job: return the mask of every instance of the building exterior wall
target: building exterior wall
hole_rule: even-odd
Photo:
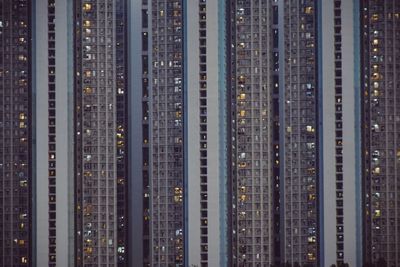
[[[153,266],[175,265],[182,266],[184,261],[184,153],[184,141],[183,86],[183,1],[151,1],[151,46],[152,59],[149,71],[151,78],[149,96],[151,97],[149,111],[151,120],[150,129],[150,192],[150,236],[151,262]]]
[[[150,175],[150,123],[149,102],[151,98],[150,94],[151,70],[151,1],[143,0],[141,1],[128,1],[128,35],[129,39],[128,60],[129,77],[128,81],[130,90],[128,109],[129,115],[129,126],[128,130],[130,154],[129,175],[129,203],[133,203],[130,207],[129,224],[130,232],[130,262],[140,266],[150,266],[150,253]]]
[[[363,260],[365,264],[377,264],[381,266],[396,266],[400,265],[399,198],[399,165],[400,153],[398,141],[399,137],[398,132],[400,117],[399,101],[398,97],[400,82],[399,77],[400,35],[398,30],[400,26],[400,1],[361,1],[360,11],[361,19],[361,68],[362,90],[362,135],[363,141],[362,145],[363,175]]]
[[[68,144],[71,136],[71,124],[69,95],[70,91],[69,87],[71,70],[68,58],[72,56],[69,52],[68,33],[69,20],[68,15],[69,7],[67,1],[57,0],[36,1],[35,11],[42,16],[35,16],[35,46],[41,48],[35,50],[35,62],[36,112],[37,116],[36,139],[38,149],[36,151],[36,190],[35,194],[36,202],[36,265],[41,266],[70,266],[70,240],[72,232],[70,221],[73,214],[69,212],[72,207],[71,197],[70,178],[73,174],[71,167],[71,156]]]
[[[208,251],[204,248],[208,242],[208,197],[207,193],[209,177],[208,172],[208,134],[207,98],[208,88],[207,77],[208,72],[207,65],[207,31],[205,18],[208,10],[207,3],[201,4],[205,7],[203,12],[199,6],[200,1],[188,1],[185,7],[185,32],[186,36],[185,51],[185,85],[186,91],[185,115],[187,126],[186,130],[187,134],[187,141],[192,145],[185,147],[187,152],[185,161],[187,166],[186,174],[187,180],[187,204],[188,222],[186,227],[186,231],[188,239],[187,247],[188,265],[201,266],[200,263],[207,263],[208,257]],[[199,25],[203,25],[202,32],[202,36],[200,41],[200,30]],[[203,49],[199,49],[201,41]],[[200,102],[204,103],[200,110]],[[200,101],[200,94],[202,98]]]
[[[132,240],[142,242],[142,251],[135,256],[143,265],[186,264],[203,265],[207,264],[218,265],[220,261],[219,245],[220,225],[220,201],[219,188],[220,180],[219,117],[208,114],[219,114],[220,75],[219,70],[220,61],[218,52],[219,39],[218,28],[213,27],[218,23],[219,2],[211,3],[200,1],[183,4],[179,1],[142,1],[133,11],[139,18],[140,28],[135,26],[131,33],[135,49],[140,55],[135,62],[141,62],[133,73],[140,89],[140,100],[131,100],[141,106],[140,115],[134,114],[142,123],[141,128],[132,129],[131,136],[141,136],[133,147],[141,147],[141,165],[137,175],[141,185],[141,199],[135,198],[141,204],[142,210],[135,209],[135,214],[142,216],[133,223],[140,227]],[[213,243],[208,243],[211,234]],[[184,52],[187,58],[184,62]]]
[[[32,262],[32,222],[33,218],[32,209],[33,166],[32,159],[32,133],[33,129],[32,104],[32,76],[31,65],[32,61],[31,46],[31,34],[32,30],[31,17],[31,1],[0,1],[0,85],[0,213],[0,266],[30,266]]]
[[[185,60],[185,104],[186,146],[185,162],[187,167],[185,174],[187,181],[187,195],[186,210],[188,218],[187,229],[187,261],[189,266],[220,266],[220,220],[221,210],[219,196],[221,175],[220,170],[221,161],[219,145],[221,141],[220,134],[223,124],[221,120],[219,102],[221,91],[219,83],[221,65],[219,54],[219,38],[218,17],[220,10],[219,1],[189,1],[185,7]]]
[[[319,237],[318,214],[318,189],[319,181],[318,156],[319,147],[318,138],[318,123],[317,50],[317,28],[316,1],[284,1],[283,9],[284,51],[281,51],[283,57],[284,85],[284,103],[283,124],[281,130],[285,132],[284,139],[280,141],[284,151],[280,158],[284,163],[284,170],[281,177],[283,181],[283,203],[283,233],[284,251],[282,257],[283,262],[306,264],[317,266],[319,260],[318,241]]]
[[[339,210],[343,204],[343,248],[342,250],[340,232],[337,236],[337,253],[343,252],[343,262],[353,266],[360,266],[358,247],[362,246],[358,229],[362,227],[359,222],[361,201],[359,197],[361,194],[361,187],[359,173],[359,160],[357,157],[360,139],[357,134],[360,127],[359,122],[356,120],[360,98],[357,89],[359,77],[358,72],[357,51],[355,46],[357,30],[354,25],[358,19],[357,12],[355,12],[356,1],[341,1],[341,8],[335,7],[335,19],[338,18],[337,11],[341,10],[342,48],[342,87],[343,109],[343,178],[343,203],[337,199],[336,205]],[[336,161],[340,163],[340,155],[339,151],[335,151],[337,157]],[[340,130],[341,125],[336,122],[336,129]],[[340,65],[338,60],[335,61],[337,70]],[[339,182],[340,176],[336,175],[337,182]],[[340,263],[340,253],[338,256]],[[337,93],[341,91],[336,89]],[[335,34],[336,40],[338,35]],[[338,1],[334,4],[338,5]]]
[[[228,101],[230,111],[228,124],[231,132],[228,136],[230,145],[228,149],[230,170],[229,176],[231,203],[230,224],[231,246],[229,246],[231,266],[236,266],[264,264],[272,264],[274,260],[274,209],[273,186],[274,180],[272,170],[274,164],[272,160],[273,130],[273,112],[272,101],[274,88],[273,77],[273,38],[272,23],[273,9],[271,1],[234,1],[230,3],[228,25],[230,34],[227,46],[230,60],[229,64],[228,95]]]
[[[354,13],[354,1],[344,1],[337,0],[324,2],[319,10],[323,19],[318,20],[321,24],[319,28],[321,42],[320,47],[320,83],[322,104],[319,108],[319,112],[322,116],[322,142],[323,148],[320,152],[322,159],[322,171],[323,178],[321,199],[323,206],[321,213],[321,237],[320,241],[321,253],[321,266],[347,263],[351,266],[358,266],[356,248],[361,244],[357,244],[357,228],[362,226],[357,225],[357,205],[361,205],[357,198],[361,191],[360,187],[357,183],[356,145],[361,141],[356,136],[356,101],[360,101],[356,93],[355,78],[356,80],[354,49],[355,45],[354,34],[354,21],[358,19]]]
[[[101,266],[127,266],[127,197],[126,193],[127,183],[127,143],[126,134],[127,126],[126,103],[127,99],[126,76],[126,29],[126,1],[115,1],[74,1],[74,54],[75,90],[74,94],[75,152],[75,265],[80,266],[90,264]]]
[[[308,0],[166,1],[88,0],[0,1],[0,32],[1,46],[0,69],[0,265],[26,266],[115,265],[235,266],[284,263],[317,266],[347,263],[354,266],[373,264],[395,266],[400,264],[397,162],[400,157],[397,129],[400,119],[398,110],[400,2],[394,0],[326,1]]]

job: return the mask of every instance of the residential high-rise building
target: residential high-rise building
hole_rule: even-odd
[[[230,177],[230,231],[229,236],[230,260],[232,265],[265,263],[315,266],[348,263],[352,265],[360,264],[360,210],[360,206],[359,139],[357,81],[358,58],[353,55],[358,46],[357,28],[357,1],[337,1],[328,2],[312,1],[231,1],[228,9],[227,60],[228,72],[227,79],[231,102],[227,103],[230,128],[228,139],[230,151],[228,162]],[[342,30],[342,22],[349,26]],[[345,110],[348,115],[344,119],[342,115]]]
[[[280,124],[282,134],[281,145],[281,159],[282,163],[281,184],[281,191],[282,233],[281,240],[283,248],[282,262],[297,263],[301,265],[308,264],[312,266],[317,266],[319,261],[318,241],[319,237],[318,212],[318,187],[320,180],[320,174],[318,166],[319,141],[318,110],[318,68],[317,61],[318,57],[317,44],[317,1],[307,0],[303,1],[283,1],[282,6],[281,20],[283,31],[281,35],[282,49],[280,56],[282,57],[280,69],[282,81],[281,87],[282,91],[281,97],[282,109]]]
[[[32,6],[30,1],[22,0],[18,1],[0,1],[0,124],[0,266],[29,266],[32,262],[33,209],[34,205],[32,201],[33,179],[33,128],[34,119],[32,115],[32,100],[33,96],[32,87],[32,56],[31,52],[32,24],[31,12]]]
[[[361,61],[362,131],[362,155],[363,193],[362,212],[363,218],[363,262],[368,266],[396,266],[400,265],[400,233],[399,228],[400,224],[399,197],[399,162],[400,158],[399,135],[400,118],[399,97],[400,81],[399,77],[400,67],[400,1],[360,1],[361,28],[361,47],[360,51]]]
[[[74,48],[74,182],[75,228],[75,250],[74,254],[76,266],[90,265],[107,266],[126,266],[128,254],[127,239],[128,211],[127,192],[128,178],[127,119],[127,107],[128,93],[126,80],[127,76],[126,23],[126,1],[122,0],[114,1],[109,0],[97,1],[74,1],[73,14]]]
[[[400,87],[400,2],[395,0],[231,0],[139,0],[77,0],[0,1],[0,266],[333,266],[400,266],[398,164],[400,157],[398,142],[400,121],[397,92]]]
[[[131,75],[133,79],[132,86],[131,106],[133,110],[131,120],[131,151],[136,151],[132,175],[131,187],[134,194],[132,201],[138,205],[132,207],[132,241],[135,251],[133,256],[140,265],[213,266],[225,265],[226,260],[224,239],[225,197],[220,190],[225,190],[225,128],[225,78],[224,69],[225,65],[224,6],[224,1],[207,2],[202,0],[188,3],[181,1],[144,1],[133,3],[129,9],[132,15],[130,32],[132,63]]]
[[[137,194],[132,198],[139,207],[132,207],[133,213],[133,246],[138,249],[133,256],[134,261],[141,265],[148,266],[160,266],[169,265],[184,266],[184,248],[185,244],[184,231],[184,119],[183,107],[184,103],[183,78],[184,74],[183,57],[183,1],[148,1],[144,0],[131,3],[130,11],[132,15],[131,20],[130,36],[132,52],[131,66],[136,65],[136,69],[132,68],[130,73],[133,79],[131,86],[132,90],[131,103],[133,111],[131,120],[132,152],[136,163],[132,169],[133,180],[131,182],[131,189]]]
[[[150,181],[149,197],[150,205],[150,236],[151,264],[159,266],[164,265],[174,265],[181,266],[184,262],[184,171],[184,119],[183,106],[184,102],[183,81],[183,2],[178,1],[151,1],[149,33],[151,37],[151,44],[149,48],[151,56],[149,72],[149,89],[150,103],[149,112],[150,116],[149,131],[149,139],[150,153],[149,157]],[[146,60],[143,65],[146,67]],[[146,73],[146,68],[142,71]]]
[[[280,252],[280,245],[276,243],[275,237],[279,231],[279,194],[276,194],[276,185],[279,191],[279,143],[278,116],[279,107],[278,98],[279,94],[278,75],[278,30],[273,24],[277,24],[278,8],[277,3],[270,1],[231,1],[228,10],[227,62],[228,70],[228,125],[229,159],[228,157],[230,195],[229,202],[230,240],[229,251],[229,261],[232,266],[256,266],[262,264],[270,265],[275,263],[276,253]]]

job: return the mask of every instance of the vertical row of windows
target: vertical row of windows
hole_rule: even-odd
[[[126,24],[126,12],[127,6],[124,0],[114,1],[115,5],[115,72],[116,85],[115,100],[116,122],[116,156],[117,200],[117,266],[127,266],[128,259],[127,255],[128,225],[128,196],[127,192],[128,162],[127,136],[126,131],[128,129],[127,124],[128,119],[127,112],[127,102],[128,96],[126,79],[127,77],[127,65],[126,60],[127,56],[126,41],[127,37]]]
[[[147,0],[142,0],[142,130],[143,136],[142,157],[143,201],[143,262],[144,266],[150,266],[151,259],[150,258],[151,253],[150,242],[150,194],[149,163],[150,162],[149,141],[150,132],[149,131],[149,116],[150,114],[149,105],[149,53],[148,49],[149,35],[148,10],[149,8]]]
[[[362,91],[361,98],[365,101],[361,101],[362,109],[362,120],[366,127],[361,127],[362,133],[363,151],[362,149],[363,165],[363,190],[364,194],[362,203],[365,208],[363,215],[363,244],[371,244],[371,230],[366,230],[372,226],[369,218],[371,203],[370,193],[371,191],[371,180],[369,155],[370,151],[371,133],[369,128],[373,127],[374,122],[371,122],[370,118],[369,83],[368,75],[369,73],[369,44],[365,43],[369,41],[369,6],[368,4],[369,0],[360,1],[361,29],[362,34],[360,39],[361,63],[361,80]],[[371,250],[371,246],[363,245],[363,251],[364,257],[363,261],[367,263],[372,263]],[[380,131],[378,123],[376,129]]]
[[[74,72],[77,72],[74,76],[74,120],[74,175],[74,184],[75,188],[74,192],[75,212],[74,224],[75,232],[75,266],[81,265],[83,257],[83,240],[81,231],[83,224],[83,215],[84,217],[83,208],[83,179],[84,175],[82,166],[83,154],[78,152],[82,150],[83,133],[82,120],[82,99],[84,94],[91,93],[95,90],[88,86],[81,89],[84,80],[80,74],[82,69],[81,65],[84,59],[89,60],[94,60],[93,55],[87,54],[83,57],[79,56],[83,49],[82,39],[83,41],[80,24],[83,23],[81,16],[83,11],[81,1],[74,1],[74,24],[76,24],[74,37],[75,41],[74,50]],[[88,4],[85,8],[85,10],[92,7]],[[92,174],[86,172],[86,176]]]
[[[56,102],[55,67],[55,25],[55,0],[48,0],[48,139],[48,151],[49,155],[48,164],[48,172],[49,176],[48,178],[49,210],[48,214],[49,222],[49,266],[56,267]]]
[[[272,62],[272,113],[272,155],[271,159],[273,160],[272,172],[273,186],[273,217],[274,215],[273,224],[273,233],[280,233],[280,159],[280,154],[279,152],[280,148],[279,144],[280,138],[279,134],[280,124],[279,120],[280,116],[279,111],[279,93],[280,89],[279,78],[279,46],[278,5],[277,1],[273,1],[272,6],[272,41],[273,45]],[[280,263],[280,249],[281,243],[279,235],[277,234],[273,236],[274,255],[275,263]]]
[[[236,47],[232,44],[236,44],[236,1],[227,2],[227,15],[229,14],[227,26],[227,40],[226,44],[227,54],[227,92],[228,90],[227,99],[227,108],[228,112],[227,117],[227,125],[230,126],[230,132],[228,129],[227,141],[229,150],[228,151],[227,164],[229,172],[228,177],[229,192],[228,199],[228,214],[231,214],[231,218],[229,221],[229,227],[228,238],[232,245],[228,247],[229,251],[228,261],[231,266],[236,264],[238,252],[237,244],[238,240],[237,229],[237,215],[236,217],[237,209],[236,205],[237,199],[237,156],[236,158],[237,144],[236,137],[237,133],[236,108],[237,103],[236,92]]]
[[[199,0],[199,71],[200,69],[199,75],[200,79],[199,85],[200,99],[200,108],[199,112],[200,116],[200,233],[201,245],[200,243],[201,251],[201,266],[208,266],[208,197],[207,172],[208,174],[207,165],[207,36],[206,17],[207,11],[206,0]]]
[[[337,261],[338,265],[343,264],[344,252],[344,239],[343,234],[344,230],[343,213],[343,129],[343,123],[342,118],[343,114],[342,109],[342,43],[341,8],[341,0],[334,0],[334,45],[335,71],[334,75],[335,79],[335,148],[336,192],[336,245]]]
[[[0,0],[0,266],[27,266],[31,264],[31,225],[32,219],[31,212],[32,208],[31,181],[32,174],[31,165],[31,148],[32,144],[31,135],[31,63],[30,47],[31,43],[31,30],[30,19],[31,5],[29,0],[12,1]]]

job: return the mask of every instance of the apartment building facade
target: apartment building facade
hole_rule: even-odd
[[[74,1],[73,12],[74,50],[74,178],[75,234],[74,238],[75,246],[74,256],[76,267],[90,264],[101,266],[126,266],[128,261],[128,241],[127,237],[128,217],[127,187],[128,183],[127,114],[128,93],[126,79],[127,75],[126,48],[126,1]]]
[[[279,161],[275,157],[279,156],[277,150],[280,146],[274,142],[279,138],[273,127],[277,125],[279,85],[277,80],[278,48],[278,30],[272,26],[277,23],[278,10],[277,4],[270,1],[231,1],[227,14],[228,18],[227,55],[228,121],[228,143],[229,189],[229,228],[230,232],[229,261],[232,266],[238,266],[264,264],[270,265],[275,263],[275,252],[280,250],[275,241],[276,222],[279,224],[279,218],[275,214],[279,199],[274,196],[276,182],[279,186]]]
[[[0,1],[0,25],[1,51],[0,71],[1,205],[0,265],[15,266],[47,265],[52,266],[86,265],[127,266],[133,262],[145,266],[175,265],[224,266],[295,264],[310,266],[329,266],[333,264],[399,266],[397,167],[399,156],[397,145],[397,106],[400,3],[394,0],[326,1],[308,0],[164,1],[60,0],[20,1]]]
[[[360,1],[361,56],[362,136],[362,150],[363,200],[362,204],[363,214],[363,261],[369,266],[376,264],[380,266],[396,266],[400,264],[398,195],[398,169],[399,155],[398,138],[399,112],[397,94],[399,90],[399,57],[400,53],[399,46],[400,34],[398,30],[400,21],[400,3],[396,1]]]
[[[283,249],[282,262],[297,263],[301,265],[306,264],[317,267],[319,259],[318,242],[319,238],[318,207],[319,200],[318,187],[320,180],[320,174],[318,166],[319,141],[318,108],[318,68],[317,61],[318,57],[317,44],[317,1],[283,1],[282,25],[283,29],[282,42],[282,63],[281,67],[284,92],[282,93],[281,102],[283,106],[283,110],[281,114],[281,129],[284,133],[281,140],[282,152],[281,159],[283,163],[281,188],[282,196],[281,208],[282,216],[282,234]]]
[[[0,1],[0,37],[1,41],[0,70],[0,169],[1,176],[0,188],[0,266],[31,266],[33,243],[32,239],[33,219],[33,209],[34,205],[32,195],[34,186],[32,177],[33,173],[33,135],[32,126],[34,122],[32,102],[33,93],[32,88],[32,52],[31,48],[32,28],[31,14],[32,6],[30,1]]]
[[[135,261],[146,266],[159,266],[171,264],[178,266],[190,265],[203,266],[224,264],[226,257],[219,251],[226,249],[219,236],[225,233],[220,215],[225,206],[219,191],[226,188],[220,184],[224,177],[224,149],[223,144],[225,137],[219,130],[224,122],[224,104],[221,100],[225,93],[223,85],[225,78],[221,69],[225,62],[223,57],[224,41],[221,32],[224,28],[224,1],[207,2],[202,0],[187,3],[183,1],[145,1],[131,3],[132,21],[130,35],[132,53],[131,64],[131,76],[134,96],[130,98],[134,105],[131,119],[132,125],[142,125],[132,128],[130,135],[134,136],[131,146],[132,151],[142,151],[134,155],[136,164],[132,171],[135,178],[131,185],[134,192],[133,201],[139,205],[132,208],[133,226],[132,239],[139,241],[134,254]]]

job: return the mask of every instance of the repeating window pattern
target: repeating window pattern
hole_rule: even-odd
[[[126,103],[127,99],[126,84],[125,19],[126,4],[124,0],[113,1],[109,0],[96,1],[92,0],[76,1],[74,3],[75,45],[74,49],[75,79],[75,211],[75,266],[91,265],[102,266],[127,266],[126,252],[127,198],[126,193],[127,161],[126,136]]]
[[[151,147],[151,190],[150,194],[151,200],[151,250],[153,266],[183,265],[184,256],[183,247],[184,249],[183,224],[184,219],[183,190],[184,181],[183,164],[183,56],[182,0],[164,0],[162,1],[152,1],[152,65],[151,136],[152,140]]]
[[[285,164],[283,182],[284,199],[283,203],[284,229],[284,249],[283,262],[287,262],[316,266],[318,261],[317,241],[318,237],[318,203],[317,199],[318,177],[318,159],[317,96],[316,39],[316,1],[308,0],[297,1],[293,0],[285,0],[284,5],[284,73],[285,84],[284,97],[284,141],[284,152],[283,159]]]
[[[271,120],[272,124],[271,128],[272,132],[271,134],[272,138],[272,153],[271,157],[272,163],[272,190],[273,218],[273,233],[272,237],[273,241],[272,246],[274,247],[273,254],[275,264],[279,264],[281,260],[281,242],[280,237],[277,233],[281,232],[281,213],[280,200],[281,192],[280,179],[281,175],[280,170],[281,166],[280,143],[280,100],[280,86],[279,75],[280,71],[279,66],[280,53],[279,48],[279,36],[278,13],[278,1],[274,0],[272,3],[272,36],[270,37],[272,42],[272,64],[271,68],[272,72],[272,101],[270,111]]]
[[[376,264],[380,266],[400,266],[400,219],[399,198],[400,187],[399,180],[400,170],[399,166],[400,156],[399,130],[400,124],[400,75],[400,2],[392,0],[387,1],[379,0],[363,0],[361,4],[361,51],[362,91],[363,149],[362,153],[363,161],[363,213],[364,231],[363,236],[364,262],[368,264]]]
[[[115,5],[115,71],[116,89],[115,98],[116,140],[116,166],[117,188],[117,266],[127,266],[128,260],[127,248],[128,240],[128,183],[127,179],[128,175],[128,153],[127,134],[128,124],[127,103],[128,99],[127,82],[127,35],[127,18],[126,14],[127,4],[125,0],[114,1]]]
[[[230,109],[231,141],[230,153],[232,202],[231,235],[232,242],[231,255],[231,266],[257,266],[273,264],[274,259],[273,234],[274,224],[273,197],[272,150],[272,129],[273,121],[272,117],[273,73],[273,40],[272,19],[274,10],[270,1],[262,1],[244,0],[242,1],[232,1],[230,8],[230,33],[231,39],[228,45],[230,61],[230,96],[231,105]]]
[[[341,33],[342,29],[341,10],[341,0],[334,0],[334,49],[335,71],[334,75],[335,79],[335,102],[335,156],[336,186],[336,250],[337,264],[339,265],[344,263],[344,237],[343,198],[343,123],[342,119],[343,115],[342,108],[342,37]]]
[[[207,30],[206,23],[207,9],[206,0],[199,0],[199,60],[199,75],[200,79],[199,83],[200,109],[199,108],[200,119],[200,185],[200,235],[201,249],[200,254],[201,266],[207,266],[208,260],[208,186],[207,182],[208,178],[207,157],[207,119],[208,115],[207,110],[207,39]]]
[[[48,238],[49,246],[49,266],[56,266],[56,86],[55,79],[56,67],[55,36],[56,32],[55,25],[55,10],[56,0],[48,0],[48,44],[48,155],[49,153],[48,162],[48,188],[49,210],[48,214],[49,234]]]
[[[32,205],[31,201],[32,175],[32,169],[31,162],[32,152],[31,81],[31,39],[30,18],[31,6],[30,1],[24,0],[13,1],[1,0],[0,5],[0,123],[0,257],[0,266],[29,266],[31,262],[31,239]]]

